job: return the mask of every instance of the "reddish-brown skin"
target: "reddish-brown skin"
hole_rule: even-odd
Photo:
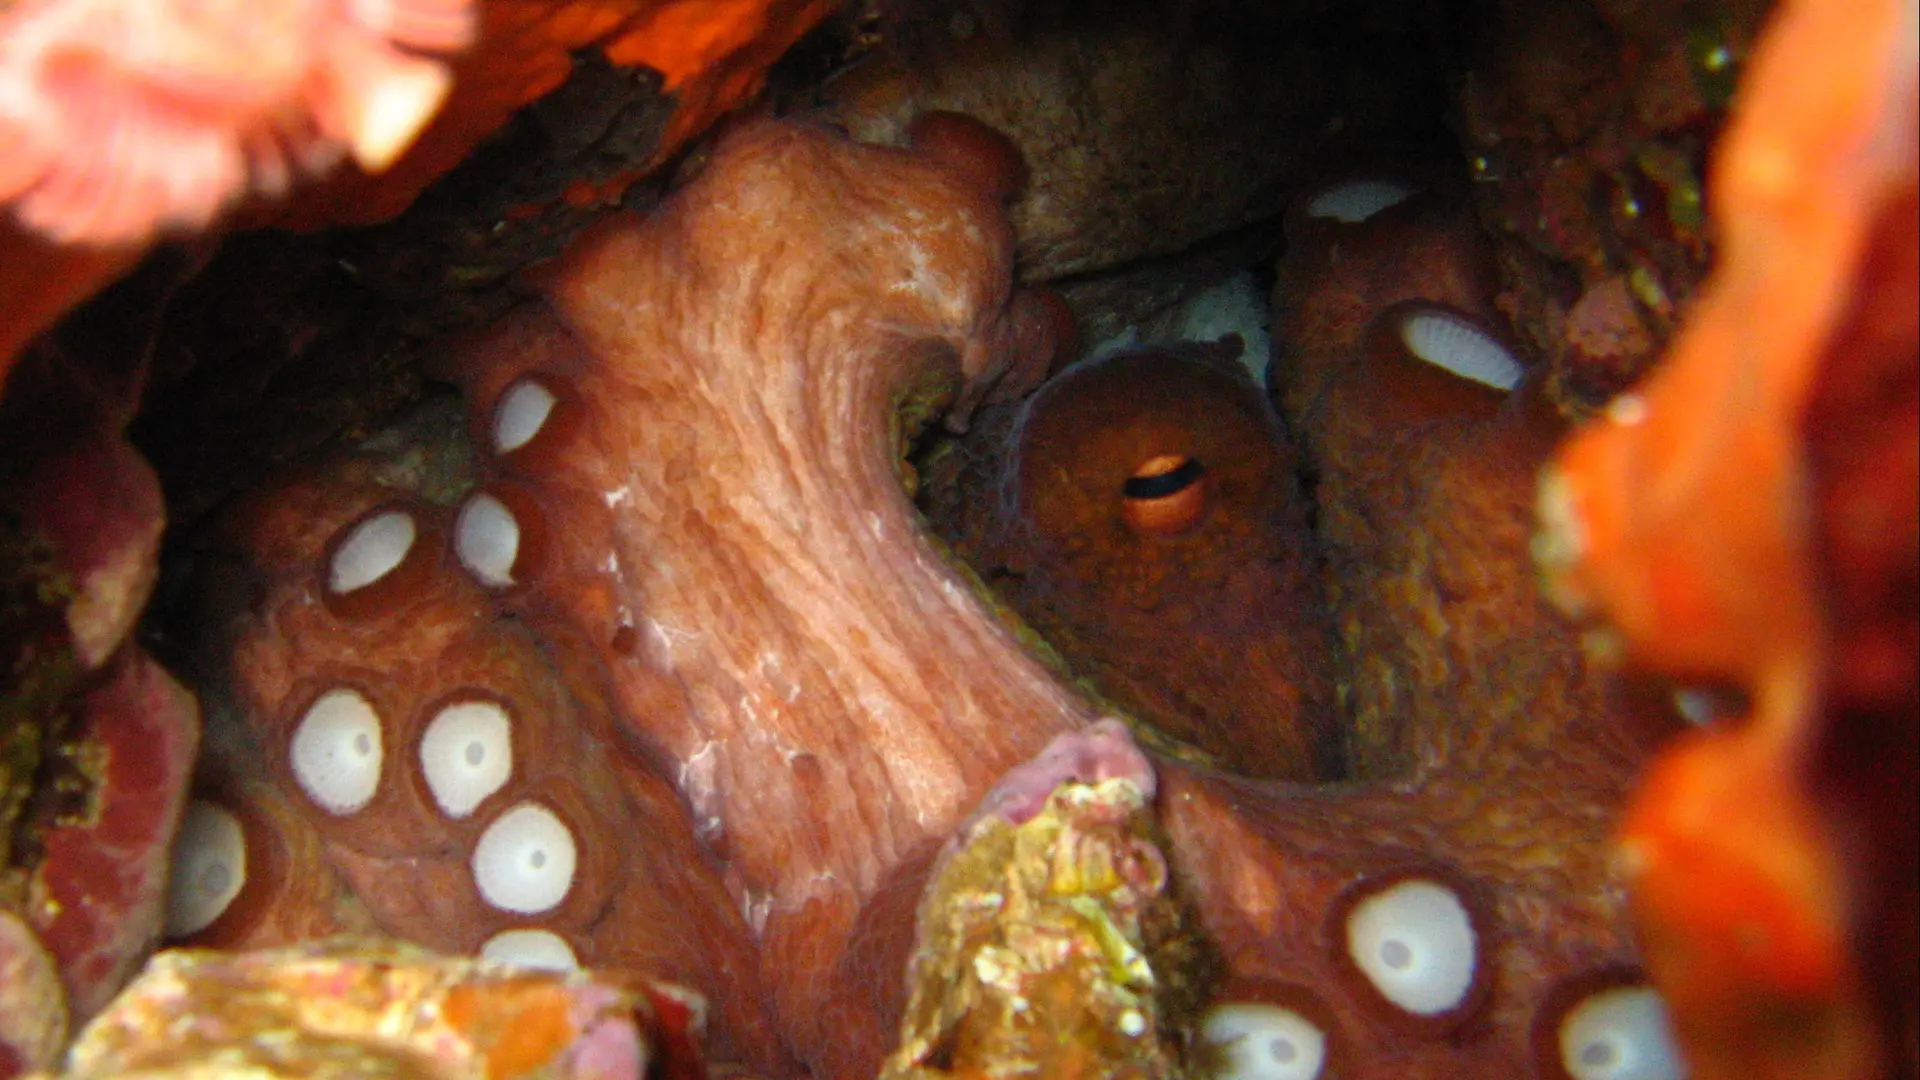
[[[199,746],[199,705],[130,637],[154,583],[164,514],[159,482],[123,434],[144,386],[144,317],[121,325],[77,327],[62,343],[37,343],[7,375],[7,395],[0,402],[0,502],[8,509],[10,543],[45,552],[43,561],[16,548],[8,554],[33,575],[31,600],[13,592],[6,613],[9,663],[8,700],[8,784],[28,788],[29,811],[6,825],[22,884],[16,940],[30,931],[57,969],[65,998],[38,1007],[64,1012],[75,1025],[87,1021],[130,978],[161,933],[172,842]],[[116,287],[142,317],[158,306],[150,287],[171,288],[163,274],[149,274]],[[9,942],[7,963],[29,962]]]
[[[1310,216],[1297,207],[1289,216],[1289,244],[1274,297],[1287,347],[1273,370],[1276,397],[1316,476],[1317,531],[1326,564],[1332,616],[1352,663],[1349,695],[1353,773],[1367,779],[1401,778],[1441,757],[1435,734],[1525,688],[1531,677],[1523,670],[1494,670],[1485,659],[1488,647],[1509,650],[1514,664],[1579,668],[1570,630],[1537,600],[1525,562],[1533,474],[1560,430],[1534,379],[1508,396],[1408,356],[1394,333],[1397,314],[1439,304],[1490,331],[1490,264],[1467,209],[1440,194],[1422,192],[1357,224]],[[1591,692],[1569,708],[1598,708]]]
[[[495,932],[533,927],[559,934],[585,965],[639,971],[690,986],[715,1003],[718,1054],[778,1076],[792,1068],[757,1012],[760,998],[746,927],[671,787],[647,768],[617,769],[624,741],[593,678],[563,669],[511,620],[496,620],[481,588],[443,563],[446,510],[366,480],[370,463],[349,461],[327,475],[283,483],[236,514],[231,539],[250,560],[232,587],[233,622],[221,630],[234,696],[249,729],[231,740],[256,749],[248,755],[228,749],[207,793],[240,814],[249,847],[248,886],[216,921],[187,941],[197,945],[278,944],[357,924],[346,891],[387,932],[452,953],[473,953]],[[480,833],[502,810],[533,799],[557,812],[577,837],[578,871],[564,899],[550,911],[524,916],[493,909],[478,893],[469,861]],[[290,767],[289,740],[311,702],[337,687],[360,691],[382,718],[384,759],[378,793],[352,815],[333,814],[307,796]],[[448,704],[476,699],[504,704],[512,720],[512,777],[458,821],[437,808],[419,763],[419,740],[427,722]],[[396,509],[412,514],[420,532],[402,564],[372,585],[341,596],[330,591],[324,572],[335,537],[369,515]]]
[[[322,835],[302,813],[300,805],[275,783],[249,775],[258,765],[219,763],[222,748],[209,746],[203,756],[193,797],[236,816],[244,836],[247,883],[244,892],[207,927],[181,940],[180,944],[237,951],[268,948],[340,934],[372,933],[376,925],[327,860]]]
[[[1586,666],[1575,633],[1534,596],[1527,547],[1534,474],[1556,431],[1533,378],[1505,394],[1425,364],[1397,346],[1392,302],[1421,296],[1484,312],[1478,249],[1459,245],[1461,223],[1413,201],[1358,225],[1297,224],[1276,307],[1292,313],[1282,395],[1320,475],[1317,491],[1335,609],[1352,656],[1361,783],[1331,790],[1256,784],[1170,763],[1162,767],[1162,805],[1176,854],[1231,972],[1225,998],[1275,1000],[1327,1025],[1332,1076],[1353,1077],[1559,1076],[1557,1023],[1584,992],[1635,977],[1638,962],[1605,842],[1632,778],[1671,720],[1616,703]],[[1411,873],[1453,883],[1475,916],[1485,979],[1455,1012],[1417,1019],[1379,999],[1346,958],[1338,932],[1353,895]]]
[[[1018,409],[1000,447],[989,451],[997,466],[977,490],[962,492],[973,513],[988,517],[983,543],[964,550],[1069,665],[1137,718],[1249,775],[1302,781],[1336,779],[1345,773],[1345,747],[1334,694],[1334,648],[1291,444],[1261,393],[1239,364],[1237,343],[1147,345],[1067,367]]]
[[[580,919],[613,887],[595,875],[613,861],[651,878],[612,901],[660,904],[639,943],[571,940],[592,961],[654,965],[725,999],[714,1024],[735,1054],[771,1072],[788,1065],[752,1055],[754,1022],[764,1018],[816,1077],[868,1077],[892,1040],[917,893],[934,853],[1003,774],[1094,714],[1028,654],[922,534],[900,482],[895,408],[1031,362],[1035,344],[1007,285],[1012,247],[991,185],[893,149],[858,146],[806,127],[760,123],[733,132],[691,182],[649,219],[602,229],[541,278],[542,297],[454,354],[446,366],[466,390],[492,496],[512,513],[521,538],[505,584],[492,589],[453,515],[408,502],[421,530],[406,562],[360,593],[328,599],[321,579],[342,532],[393,496],[346,475],[287,487],[241,524],[255,581],[230,651],[233,677],[268,766],[298,803],[284,738],[308,700],[344,680],[374,701],[392,736],[382,787],[363,811],[337,816],[308,805],[334,865],[380,923],[464,950],[505,921],[474,898],[427,925],[413,904],[427,890],[470,895],[464,852],[473,827],[437,820],[412,777],[408,738],[425,706],[482,679],[517,712],[586,728],[549,732],[545,796],[562,812],[587,812],[571,794],[617,776],[651,830],[672,832],[682,800],[713,863],[665,835],[651,848],[617,820],[582,828],[580,882],[553,917]],[[1399,395],[1392,382],[1328,408],[1379,408],[1386,424],[1456,423],[1463,469],[1433,468],[1398,513],[1409,530],[1457,518],[1457,539],[1428,553],[1437,581],[1407,581],[1416,607],[1462,582],[1493,581],[1498,591],[1458,610],[1458,663],[1484,673],[1453,692],[1471,719],[1423,735],[1428,767],[1398,780],[1334,791],[1240,780],[1167,764],[1161,800],[1176,863],[1239,988],[1301,985],[1324,1002],[1335,1053],[1350,1076],[1455,1076],[1464,1061],[1491,1075],[1524,1075],[1574,991],[1632,965],[1601,843],[1648,735],[1601,710],[1576,650],[1529,614],[1523,513],[1538,448],[1518,404],[1452,413],[1454,398]],[[1489,977],[1453,1017],[1400,1023],[1337,960],[1343,904],[1416,868],[1459,886],[1481,929]],[[688,923],[758,951],[734,983],[693,965],[676,969],[668,946]],[[555,406],[524,445],[495,453],[500,401],[529,378],[552,394]],[[640,795],[657,774],[678,788],[673,808]]]
[[[1425,184],[1367,171],[1351,179],[1401,182],[1418,190],[1407,199],[1355,224],[1309,215],[1305,208],[1314,193],[1340,183],[1338,179],[1311,190],[1286,216],[1287,248],[1278,266],[1273,308],[1275,324],[1288,342],[1288,361],[1272,369],[1283,412],[1297,427],[1313,412],[1330,370],[1380,311],[1404,301],[1425,300],[1449,305],[1484,320],[1493,311],[1487,299],[1495,285],[1495,271],[1471,211],[1450,189],[1424,190]]]
[[[543,277],[544,298],[461,350],[447,365],[468,391],[478,440],[491,449],[497,401],[522,378],[535,375],[556,404],[532,442],[489,458],[485,491],[510,509],[521,529],[512,585],[489,592],[460,560],[453,516],[411,501],[419,534],[405,562],[368,588],[329,598],[323,576],[339,536],[394,494],[339,476],[281,488],[235,526],[255,595],[226,644],[234,686],[275,780],[301,804],[286,742],[308,703],[332,685],[353,685],[374,704],[390,734],[381,790],[361,811],[335,816],[306,800],[330,861],[383,927],[464,952],[512,920],[487,913],[466,868],[475,825],[439,819],[410,772],[409,734],[447,693],[477,685],[551,730],[533,744],[552,767],[534,781],[558,810],[602,818],[582,825],[578,884],[552,914],[556,928],[593,923],[568,938],[585,962],[644,968],[712,995],[720,1055],[776,1075],[794,1067],[762,1038],[769,1020],[816,1076],[868,1076],[891,1037],[918,883],[939,844],[1001,774],[1092,714],[1019,649],[918,531],[898,479],[889,419],[900,399],[1051,359],[1053,343],[1007,288],[1011,249],[990,164],[954,174],[938,164],[896,150],[854,146],[818,130],[759,123],[732,135],[679,197],[645,222],[610,225]],[[427,918],[426,894],[470,897]],[[511,800],[518,778],[473,815]]]

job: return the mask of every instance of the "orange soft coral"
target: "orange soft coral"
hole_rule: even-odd
[[[1915,312],[1916,57],[1914,4],[1788,0],[1762,45],[1719,158],[1712,198],[1722,225],[1721,266],[1664,369],[1568,446],[1542,490],[1550,586],[1570,608],[1598,607],[1620,631],[1630,658],[1677,679],[1734,687],[1752,702],[1749,715],[1696,734],[1657,764],[1628,815],[1623,838],[1649,967],[1668,995],[1697,1077],[1867,1078],[1914,1068],[1913,748],[1916,722],[1911,593],[1920,562],[1916,501]]]
[[[370,171],[386,168],[405,150],[446,96],[452,76],[442,61],[410,51],[447,52],[466,46],[475,28],[471,0],[23,0],[0,13],[0,197],[29,226],[62,243],[134,244],[158,233],[198,230],[250,191],[279,195],[296,175],[330,165],[344,151]]]

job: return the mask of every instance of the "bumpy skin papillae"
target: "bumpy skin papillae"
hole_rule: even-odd
[[[1536,599],[1524,557],[1528,518],[1523,509],[1533,474],[1559,428],[1535,387],[1516,396],[1436,367],[1412,355],[1401,332],[1409,319],[1425,317],[1493,334],[1490,262],[1467,207],[1406,180],[1395,182],[1404,197],[1353,222],[1331,214],[1345,191],[1373,191],[1382,181],[1371,176],[1312,190],[1288,216],[1290,247],[1281,264],[1274,305],[1285,348],[1272,373],[1276,401],[1301,442],[1316,484],[1318,537],[1327,563],[1329,602],[1351,663],[1352,767],[1360,778],[1404,776],[1416,767],[1437,768],[1443,751],[1425,733],[1450,728],[1486,663],[1479,636],[1493,644],[1525,636],[1553,620]],[[1551,654],[1572,644],[1564,629],[1542,628]],[[1510,663],[1531,663],[1516,642]],[[1505,685],[1524,685],[1529,676],[1516,670]]]

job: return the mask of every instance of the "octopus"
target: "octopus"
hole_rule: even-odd
[[[611,222],[537,276],[538,297],[483,334],[450,347],[443,368],[463,391],[480,482],[442,493],[406,455],[311,470],[256,495],[230,519],[231,603],[209,652],[231,687],[237,729],[197,803],[175,906],[183,941],[254,941],[355,918],[440,948],[546,965],[642,968],[712,997],[715,1058],[764,1075],[871,1076],[896,1044],[916,942],[915,906],[943,849],[999,783],[1062,736],[1102,730],[1100,709],[1021,645],[1026,631],[981,597],[916,516],[903,449],[953,403],[985,405],[1056,351],[1053,321],[1010,281],[1013,156],[983,129],[946,116],[917,126],[912,149],[868,146],[795,121],[742,124],[669,202],[643,220]],[[1589,1077],[1630,1062],[1675,1075],[1658,1000],[1640,976],[1603,842],[1632,772],[1660,733],[1603,702],[1570,630],[1534,597],[1526,562],[1532,469],[1545,451],[1518,362],[1455,310],[1391,307],[1355,337],[1326,333],[1300,346],[1326,359],[1328,405],[1426,462],[1402,488],[1354,479],[1346,499],[1378,517],[1386,564],[1403,580],[1364,585],[1373,606],[1426,633],[1428,670],[1409,672],[1408,770],[1336,786],[1260,779],[1162,754],[1149,757],[1172,887],[1219,953],[1204,1009],[1184,1018],[1227,1075],[1452,1076],[1460,1069]],[[1304,535],[1307,520],[1288,474],[1238,467],[1228,449],[1249,438],[1276,452],[1277,421],[1246,377],[1173,350],[1172,368],[1238,408],[1176,411],[1170,429],[1219,428],[1181,453],[1211,460],[1198,515],[1181,482],[1105,508],[1168,538],[1207,523]],[[1039,431],[1054,395],[1103,394],[1101,375],[1167,367],[1165,349],[1062,375],[1023,406]],[[1123,446],[1100,482],[1123,493],[1152,446]],[[1315,592],[1305,561],[1281,565],[1282,591]],[[1275,738],[1275,755],[1313,757],[1312,739]]]
[[[1792,467],[1732,503],[1728,574],[1653,500],[1633,499],[1633,453],[1699,478],[1684,390],[1721,377],[1733,299],[1708,308],[1669,377],[1617,402],[1547,484],[1541,551],[1575,617],[1603,606],[1637,660],[1681,678],[1724,679],[1752,695],[1752,719],[1678,740],[1634,806],[1618,862],[1606,844],[1633,777],[1673,727],[1661,710],[1607,692],[1573,622],[1534,595],[1527,552],[1534,473],[1561,432],[1539,366],[1515,354],[1484,290],[1486,262],[1453,190],[1376,175],[1310,192],[1293,215],[1277,300],[1289,333],[1270,418],[1176,452],[1103,456],[1097,439],[1053,460],[1096,477],[1065,506],[1092,507],[1108,582],[1138,569],[1124,538],[1190,542],[1177,586],[1249,581],[1235,546],[1198,543],[1219,523],[1284,561],[1275,653],[1315,658],[1259,683],[1283,701],[1256,770],[1233,760],[1238,731],[1165,713],[1131,720],[1143,754],[1061,670],[1099,655],[1035,658],[1026,626],[981,593],[914,516],[904,449],[937,416],[955,428],[1021,390],[1059,352],[1047,302],[1011,285],[1010,155],[962,122],[919,125],[907,150],[860,146],[805,124],[746,122],[649,218],[612,220],[529,280],[535,296],[495,328],[450,346],[440,369],[463,393],[477,478],[445,483],[408,448],[370,446],[283,478],[231,514],[204,665],[212,715],[194,801],[176,815],[191,704],[123,635],[148,585],[112,591],[89,719],[167,753],[158,790],[108,771],[100,810],[42,870],[69,872],[123,837],[138,864],[130,893],[153,893],[152,855],[180,823],[165,930],[175,941],[253,946],[369,928],[521,965],[661,971],[712,1002],[709,1051],[723,1068],[765,1075],[968,1074],[1011,1045],[1043,1046],[1060,1069],[1158,1075],[1168,1045],[1214,1076],[1673,1076],[1683,1071],[1624,917],[1630,883],[1653,977],[1672,998],[1691,1062],[1714,1075],[1750,1075],[1785,1056],[1752,1034],[1755,1009],[1813,1006],[1821,1075],[1868,1076],[1912,1059],[1910,820],[1859,796],[1873,784],[1910,798],[1913,778],[1871,748],[1912,735],[1911,682],[1885,662],[1913,641],[1906,533],[1845,528],[1910,494],[1912,306],[1889,304],[1764,308],[1781,325],[1830,327],[1849,360],[1802,379],[1825,352],[1789,333],[1765,354],[1767,409],[1708,461],[1775,466],[1803,450],[1819,515],[1796,515]],[[1844,83],[1843,125],[1780,123],[1812,149],[1783,155],[1761,136],[1724,182],[1763,221],[1784,160],[1822,161],[1870,213],[1790,218],[1819,239],[1808,273],[1881,297],[1912,281],[1910,141],[1874,136],[1912,125],[1909,45]],[[124,976],[150,926],[107,926],[80,896],[57,905],[95,955],[59,954],[46,927],[0,919],[8,972],[90,1011]],[[1250,409],[1245,381],[1219,382],[1223,343],[1155,347],[1074,369],[1025,404],[1032,461],[1075,396],[1122,401],[1136,365]],[[1021,469],[1007,470],[1002,520],[1057,618],[1090,595]],[[1008,896],[1039,889],[1032,924],[1008,927],[964,874],[977,845],[1041,845],[1008,874]],[[1850,58],[1911,37],[1912,6],[1889,5],[1844,32],[1802,14],[1782,41],[1841,43]],[[1060,927],[1113,962],[994,967],[995,933],[1041,943]],[[1682,809],[1748,781],[1782,797],[1700,843]],[[1234,444],[1305,463],[1307,484],[1237,484]],[[65,1017],[9,1014],[6,1041],[43,1061],[64,1038]],[[1210,955],[1154,956],[1159,988],[1135,960],[1188,918]],[[1345,763],[1301,761],[1329,744],[1314,677],[1334,680]],[[1761,620],[1717,581],[1788,582]],[[1686,879],[1704,861],[1741,885],[1721,907]],[[1157,382],[1180,439],[1210,434],[1177,414],[1185,389]],[[1817,98],[1761,54],[1776,94]],[[1874,424],[1856,449],[1830,429],[1862,416]],[[1741,951],[1758,916],[1773,949]],[[1779,836],[1788,859],[1745,865]]]

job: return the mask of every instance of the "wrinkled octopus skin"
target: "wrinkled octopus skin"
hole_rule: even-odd
[[[930,466],[927,504],[932,522],[1073,669],[1151,728],[1255,776],[1307,781],[1344,775],[1344,740],[1336,714],[1333,650],[1292,447],[1263,394],[1237,362],[1238,346],[1230,340],[1211,344],[1169,342],[1138,347],[1071,365],[1025,401],[984,417],[942,463]]]
[[[1275,1037],[1270,1061],[1240,1044],[1234,1075],[1374,1077],[1535,1076],[1681,1076],[1658,998],[1641,977],[1605,841],[1638,766],[1669,728],[1670,718],[1614,701],[1586,666],[1576,634],[1538,599],[1530,577],[1528,521],[1534,474],[1558,430],[1538,383],[1485,323],[1484,258],[1461,214],[1413,188],[1369,178],[1312,192],[1294,215],[1276,303],[1289,343],[1278,395],[1317,475],[1318,532],[1327,554],[1331,605],[1354,664],[1351,693],[1368,741],[1357,742],[1360,783],[1317,788],[1257,783],[1163,763],[1161,808],[1178,862],[1229,968],[1224,1000],[1268,1007],[1220,1021],[1224,1034]]]
[[[690,182],[645,221],[609,224],[540,276],[538,299],[448,354],[445,369],[465,392],[485,482],[442,506],[357,466],[268,490],[232,527],[241,560],[222,658],[254,755],[223,759],[259,770],[316,833],[326,863],[379,927],[441,946],[544,963],[642,967],[714,998],[715,1055],[767,1075],[870,1076],[893,1046],[921,888],[940,848],[1007,771],[1099,715],[1036,658],[923,531],[901,482],[908,416],[925,417],[964,380],[960,400],[1043,349],[1012,289],[1003,184],[937,125],[910,151],[857,145],[807,126],[762,122],[735,129]],[[1397,309],[1345,344],[1328,338],[1330,412],[1370,409],[1419,461],[1397,484],[1349,483],[1354,512],[1376,514],[1386,576],[1339,598],[1336,614],[1372,606],[1452,670],[1407,676],[1417,702],[1402,717],[1417,768],[1343,788],[1252,780],[1160,759],[1157,791],[1175,882],[1219,948],[1225,972],[1199,1036],[1225,1075],[1381,1077],[1674,1075],[1657,1000],[1640,985],[1603,844],[1622,790],[1655,735],[1606,707],[1568,632],[1533,601],[1522,522],[1541,440],[1527,394],[1433,372],[1409,356]],[[300,892],[321,921],[353,914],[324,884]],[[231,874],[185,876],[231,889]]]
[[[1357,784],[1315,787],[1273,783],[1163,760],[1160,803],[1177,871],[1223,955],[1226,977],[1200,1034],[1220,1075],[1305,1077],[1680,1076],[1660,1000],[1642,976],[1606,843],[1637,767],[1673,727],[1670,714],[1615,697],[1587,666],[1575,628],[1550,610],[1533,589],[1529,547],[1534,477],[1561,430],[1541,386],[1492,325],[1490,264],[1464,205],[1396,177],[1368,176],[1312,190],[1293,213],[1275,306],[1288,343],[1274,395],[1315,476],[1315,531],[1274,529],[1296,553],[1317,544],[1325,560],[1327,605],[1347,654]],[[985,574],[1076,666],[1089,667],[1083,642],[1111,632],[1112,615],[1033,598],[1028,589],[1070,580],[1102,538],[1143,522],[1124,497],[1129,479],[1168,474],[1233,442],[1233,413],[1188,346],[1157,346],[1066,369],[1017,414],[1004,458],[963,464],[957,484],[989,510],[926,499],[963,549],[1011,556]],[[1168,676],[1158,657],[1181,655],[1184,626],[1147,626],[1138,657],[1113,657],[1144,683]],[[1162,503],[1145,523],[1201,531],[1204,511]],[[1224,577],[1268,553],[1245,542],[1221,550]],[[1012,517],[1018,545],[980,534],[982,515]],[[1205,495],[1248,517],[1255,502],[1225,483]],[[1157,729],[1205,745],[1205,736],[1141,709]],[[1246,692],[1282,704],[1292,688],[1271,683]],[[1177,447],[1151,443],[1164,425],[1190,440]],[[1151,559],[1118,549],[1149,581]],[[1285,630],[1310,634],[1311,606]],[[1057,506],[1096,507],[1075,520]]]
[[[261,946],[372,926],[437,949],[567,967],[580,963],[633,968],[693,987],[717,1001],[724,1013],[719,1051],[771,1066],[781,1060],[768,1029],[750,1007],[758,995],[746,930],[673,789],[650,770],[616,770],[610,747],[623,739],[595,685],[564,668],[565,645],[548,654],[511,620],[490,618],[484,589],[441,564],[448,511],[366,480],[350,463],[317,480],[284,483],[272,499],[235,515],[231,525],[252,556],[235,592],[269,597],[233,621],[228,648],[236,700],[265,770],[249,770],[245,753],[214,751],[187,821],[202,842],[185,848],[170,914],[177,934],[198,946]],[[306,811],[289,821],[288,800]]]
[[[489,478],[449,513],[340,479],[284,488],[236,528],[253,582],[228,649],[236,696],[278,782],[322,833],[330,861],[383,928],[464,952],[513,930],[555,934],[581,963],[641,967],[714,996],[722,1050],[769,1075],[795,1072],[788,1048],[818,1076],[869,1076],[890,1046],[904,972],[918,882],[948,834],[1002,773],[1095,714],[1017,646],[919,530],[898,476],[899,406],[949,394],[960,378],[991,379],[1026,333],[1008,284],[1012,242],[999,205],[1005,178],[951,166],[950,124],[924,130],[920,154],[856,145],[807,127],[760,123],[735,132],[674,201],[641,223],[618,223],[582,243],[542,282],[545,295],[446,361],[467,393]],[[765,1016],[779,1029],[779,1046],[757,1037]]]

